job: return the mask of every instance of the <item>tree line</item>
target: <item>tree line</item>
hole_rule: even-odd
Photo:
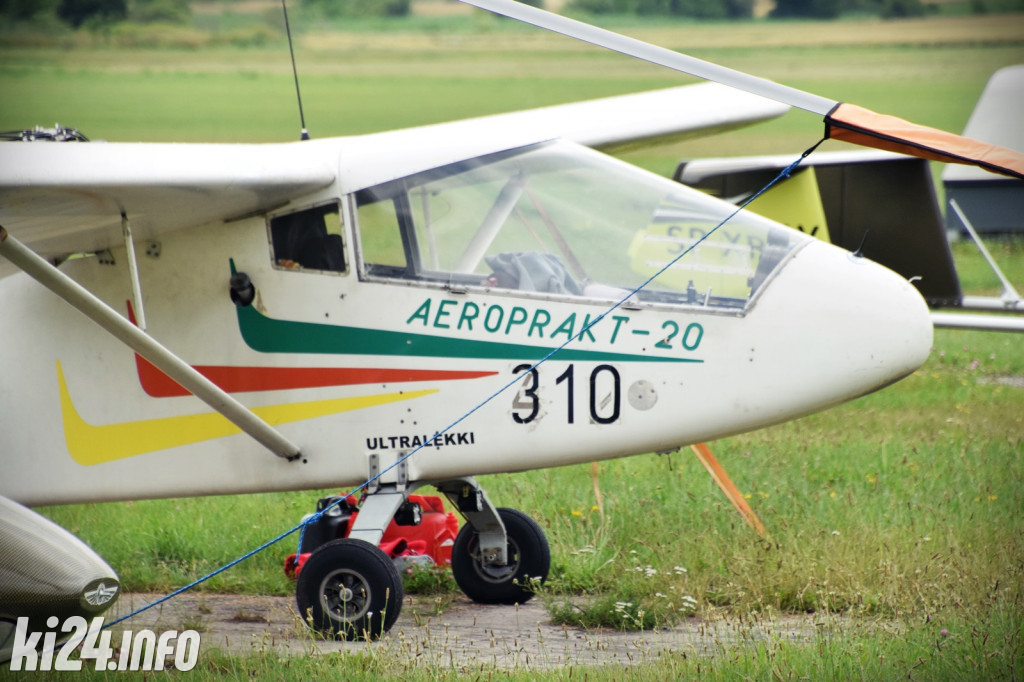
[[[0,0],[0,16],[12,22],[54,17],[74,27],[129,21],[144,23],[186,23],[191,16],[190,0]],[[569,13],[610,14],[686,17],[700,19],[740,19],[753,17],[754,0],[569,0],[562,9]],[[926,5],[920,0],[776,0],[770,17],[830,19],[849,13],[872,14],[887,18],[923,15],[934,5]],[[358,16],[403,16],[412,13],[412,0],[290,0],[292,4],[319,16],[330,18]],[[985,0],[971,0],[970,6],[973,11],[985,11]],[[520,0],[528,4],[543,7],[546,0]]]
[[[0,0],[0,16],[13,21],[25,21],[55,17],[75,28],[85,25],[99,25],[125,21],[135,21],[141,23],[183,23],[188,21],[191,15],[190,0]]]
[[[708,19],[752,18],[755,0],[571,0],[567,6],[572,10],[601,14],[625,14],[684,17]],[[922,15],[927,13],[928,7],[920,0],[776,0],[775,7],[768,16],[778,18],[806,18],[829,19],[836,18],[845,13],[867,13],[889,18]]]

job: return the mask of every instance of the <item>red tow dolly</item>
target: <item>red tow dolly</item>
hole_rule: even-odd
[[[392,559],[400,573],[419,565],[447,567],[451,565],[452,548],[459,530],[458,518],[454,513],[445,511],[442,498],[435,496],[409,495],[406,503],[399,511],[384,532],[379,548]],[[284,562],[284,573],[291,578],[297,579],[306,561],[317,548],[330,541],[347,537],[359,513],[357,498],[351,495],[341,499],[340,495],[321,498],[317,504],[317,512],[327,511],[319,519],[306,525],[298,552],[289,555]]]

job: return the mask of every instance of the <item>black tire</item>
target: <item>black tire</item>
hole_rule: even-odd
[[[314,551],[302,568],[296,584],[296,600],[300,615],[311,627],[329,637],[351,640],[362,639],[376,639],[389,630],[398,618],[404,597],[403,583],[391,559],[378,548],[363,541],[348,539],[339,539],[324,544]]]
[[[534,596],[527,580],[538,580],[543,583],[550,569],[550,550],[545,534],[534,520],[519,510],[508,508],[498,508],[498,513],[506,529],[508,561],[507,566],[485,566],[481,560],[477,533],[468,523],[462,527],[454,543],[452,554],[452,568],[453,576],[464,594],[477,603],[494,604],[515,604],[525,602]]]

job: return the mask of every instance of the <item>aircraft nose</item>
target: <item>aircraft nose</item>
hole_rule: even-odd
[[[766,365],[773,356],[788,367],[774,367],[777,395],[785,395],[814,409],[848,400],[880,388],[910,374],[924,363],[931,349],[933,328],[927,305],[915,288],[900,275],[874,262],[816,240],[798,251],[765,290],[750,316],[762,322],[754,327],[772,330],[762,337],[763,343],[752,344],[751,361]]]

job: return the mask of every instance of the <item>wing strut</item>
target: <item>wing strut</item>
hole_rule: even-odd
[[[299,458],[301,453],[298,447],[256,415],[147,334],[131,323],[90,292],[18,241],[0,225],[0,254],[146,359],[275,454],[290,461]]]
[[[138,271],[136,252],[130,224],[125,213],[121,212],[123,238],[124,238],[133,298],[134,309],[137,315],[137,326],[143,331],[147,330],[147,326]]]
[[[1002,285],[1001,300],[1004,309],[1016,309],[1021,305],[1022,298],[997,264],[980,238],[973,225],[962,210],[955,199],[950,199],[949,204],[983,256],[992,270],[999,279]]]

